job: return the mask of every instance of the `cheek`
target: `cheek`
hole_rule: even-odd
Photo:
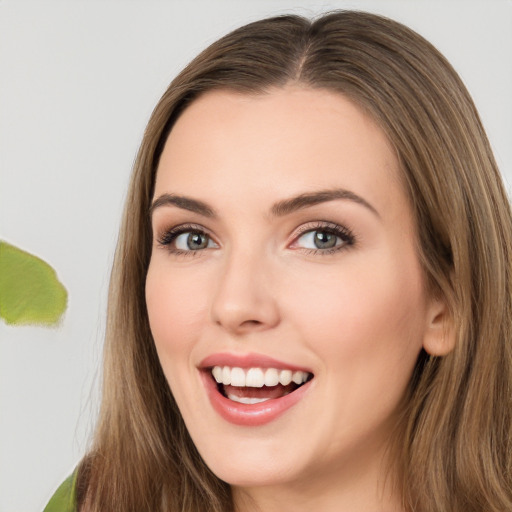
[[[413,259],[410,263],[401,259],[380,257],[364,262],[354,258],[355,263],[322,275],[317,273],[310,279],[297,280],[298,285],[289,296],[289,310],[300,323],[312,350],[321,353],[326,364],[333,362],[340,366],[346,366],[346,372],[355,372],[364,367],[365,372],[373,371],[383,373],[401,368],[405,359],[409,367],[413,364],[421,347],[424,321],[424,301],[422,289],[421,275]]]
[[[295,324],[300,326],[300,334],[320,362],[325,401],[319,401],[318,411],[333,428],[326,435],[334,446],[345,439],[343,431],[363,436],[379,429],[395,412],[410,380],[413,369],[422,345],[422,325],[423,297],[420,279],[413,273],[409,275],[397,266],[391,265],[385,268],[386,272],[368,267],[365,272],[343,271],[329,277],[322,283],[316,274],[314,289],[302,280],[305,288],[297,289],[290,295],[289,312],[294,311]],[[295,298],[302,295],[302,301]]]
[[[199,291],[201,282],[194,282],[194,273],[180,272],[171,272],[162,265],[150,264],[146,280],[146,301],[150,326],[158,353],[163,364],[166,359],[173,360],[170,356],[190,350],[190,346],[194,341],[193,337],[200,331],[200,326],[204,318],[206,304],[201,300],[205,298],[205,293],[194,293],[194,289]]]
[[[208,280],[199,272],[167,265],[165,260],[157,260],[150,263],[146,280],[146,302],[150,327],[161,367],[184,420],[196,417],[196,405],[205,399],[194,362],[194,352],[205,326],[208,311],[207,304],[208,291],[205,287]]]

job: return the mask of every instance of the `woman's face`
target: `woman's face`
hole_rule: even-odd
[[[404,393],[431,322],[433,306],[426,295],[415,245],[415,230],[411,210],[401,184],[397,159],[382,130],[366,115],[340,94],[291,86],[253,97],[219,90],[205,94],[184,111],[169,135],[158,167],[152,213],[154,243],[146,283],[146,296],[150,323],[161,365],[194,443],[213,472],[228,483],[245,488],[273,485],[310,486],[316,483],[378,474],[398,403]]]

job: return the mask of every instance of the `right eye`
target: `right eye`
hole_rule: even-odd
[[[206,232],[198,227],[186,226],[179,226],[179,227],[171,229],[163,234],[158,240],[159,244],[166,247],[171,253],[183,254],[184,253],[192,253],[206,249],[219,247]]]
[[[216,246],[206,233],[195,231],[190,231],[188,232],[184,232],[175,237],[174,242],[174,246],[177,250],[184,251],[195,251],[213,247]]]

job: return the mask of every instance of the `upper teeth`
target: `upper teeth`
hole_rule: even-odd
[[[217,383],[239,387],[252,387],[275,386],[279,384],[285,386],[293,382],[299,385],[303,383],[308,379],[309,373],[303,371],[281,370],[273,368],[261,369],[263,368],[254,368],[244,369],[239,367],[217,366],[212,367],[212,374]]]

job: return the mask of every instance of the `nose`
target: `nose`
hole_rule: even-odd
[[[256,331],[261,331],[275,327],[280,321],[280,316],[276,298],[276,283],[273,277],[269,262],[263,257],[255,253],[234,251],[226,258],[222,270],[218,276],[218,283],[211,307],[212,321],[234,335],[241,335]]]

